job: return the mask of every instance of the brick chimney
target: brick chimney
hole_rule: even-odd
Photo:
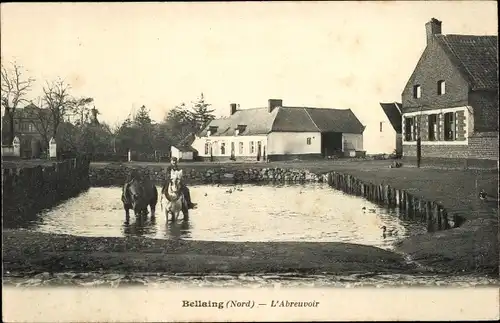
[[[430,21],[425,24],[426,30],[427,44],[429,44],[432,42],[434,35],[438,35],[441,34],[442,30],[441,26],[442,22],[434,18],[433,17]]]
[[[237,110],[237,104],[235,103],[231,103],[230,106],[230,115],[233,115]]]
[[[268,102],[268,112],[271,113],[274,109],[274,108],[278,107],[282,107],[283,105],[283,100],[279,99],[269,99]]]

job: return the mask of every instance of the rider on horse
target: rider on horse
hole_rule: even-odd
[[[178,161],[176,157],[172,157],[171,160],[171,165],[166,168],[166,174],[167,178],[162,188],[162,195],[165,195],[166,190],[167,191],[170,180],[171,171],[174,170],[176,171],[181,169],[178,166]],[[184,182],[184,181],[181,180],[181,190],[187,203],[187,205],[189,209],[193,209],[196,205],[195,203],[192,203],[189,189],[187,187]]]

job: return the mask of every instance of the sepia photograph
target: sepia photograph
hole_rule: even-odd
[[[2,3],[0,7],[1,39],[2,236],[2,320],[10,322],[210,322],[249,321],[500,320],[499,235],[498,223],[499,187],[498,18],[496,1],[354,1],[214,2],[32,3]]]

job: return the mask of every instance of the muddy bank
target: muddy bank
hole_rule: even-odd
[[[494,219],[475,219],[465,223],[459,228],[413,236],[406,239],[397,245],[397,250],[406,253],[413,260],[425,266],[429,266],[440,272],[467,273],[479,273],[497,278],[499,274],[499,249],[498,245],[499,241],[498,220]]]
[[[36,233],[24,231],[4,231],[4,276],[45,272],[84,272],[99,271],[113,273],[143,272],[182,273],[200,274],[205,273],[271,273],[294,272],[313,274],[317,273],[348,274],[372,272],[383,273],[422,273],[421,269],[415,265],[407,264],[401,255],[373,247],[342,243],[274,242],[219,242],[203,241],[159,240],[136,237],[124,238],[92,238]]]

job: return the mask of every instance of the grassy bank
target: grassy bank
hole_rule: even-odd
[[[143,238],[88,238],[21,232],[4,232],[4,270],[23,272],[28,270],[51,271],[104,269],[122,271],[221,272],[302,271],[325,271],[338,273],[371,271],[408,272],[417,270],[412,266],[405,264],[401,255],[370,247],[339,243],[241,243],[174,241],[161,241]],[[454,273],[498,275],[499,261],[498,238],[498,176],[496,171],[462,170],[405,167],[396,169],[389,168],[391,161],[309,161],[305,162],[242,163],[181,163],[180,167],[205,169],[221,167],[230,170],[252,168],[282,168],[307,169],[316,173],[335,171],[350,174],[365,182],[377,184],[388,184],[395,188],[404,189],[413,195],[429,201],[435,201],[443,205],[450,214],[456,213],[467,220],[460,228],[419,235],[401,241],[397,250],[423,265],[445,273]],[[133,167],[164,166],[168,164],[148,163],[125,163]],[[490,195],[489,201],[481,201],[477,195],[482,188]],[[90,167],[124,167],[103,163],[94,163]]]

